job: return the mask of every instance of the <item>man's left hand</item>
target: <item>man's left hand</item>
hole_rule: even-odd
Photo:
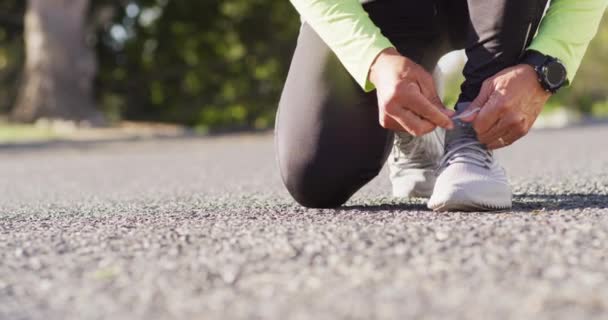
[[[468,109],[481,108],[478,114],[462,119],[467,122],[473,122],[473,127],[477,133],[479,141],[490,149],[498,149],[512,144],[527,134],[549,98],[551,94],[543,89],[533,68],[525,64],[520,64],[504,70],[484,81],[479,95],[470,105]]]

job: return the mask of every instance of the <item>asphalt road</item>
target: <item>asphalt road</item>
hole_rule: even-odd
[[[554,131],[537,131],[499,156],[509,173],[516,194],[514,211],[505,213],[432,213],[420,202],[404,202],[390,198],[386,172],[354,197],[345,207],[335,210],[306,210],[293,203],[282,188],[274,160],[271,136],[265,135],[139,142],[59,144],[40,147],[0,147],[0,319],[437,319],[608,319],[608,126],[599,125]]]

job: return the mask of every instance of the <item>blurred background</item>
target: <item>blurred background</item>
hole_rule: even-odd
[[[199,133],[270,129],[273,125],[275,110],[295,44],[300,20],[287,0],[118,0],[0,0],[0,139],[41,138],[58,134],[57,127],[48,123],[76,124],[68,128],[84,126],[118,128],[127,123],[168,124],[160,127]],[[553,97],[545,111],[545,116],[555,111],[569,119],[608,117],[608,66],[605,62],[608,52],[608,24],[604,19],[598,35],[591,45],[574,84]],[[441,62],[443,90],[446,104],[452,104],[458,93],[462,54],[455,53]]]

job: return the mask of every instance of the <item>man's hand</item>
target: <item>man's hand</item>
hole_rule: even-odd
[[[370,69],[370,81],[376,86],[379,108],[380,124],[385,128],[397,131],[406,131],[415,136],[419,136],[431,132],[438,126],[446,128],[452,128],[453,124],[450,117],[453,113],[445,108],[437,94],[432,77],[424,68],[403,56],[393,47],[385,50],[378,56]]]
[[[479,141],[490,149],[497,149],[510,145],[527,134],[549,98],[551,94],[545,91],[540,84],[536,73],[530,65],[520,64],[513,67],[505,69],[494,76],[484,81],[479,95],[471,104],[468,109],[482,108],[477,115],[462,119],[464,121],[473,122],[473,126],[478,135]]]

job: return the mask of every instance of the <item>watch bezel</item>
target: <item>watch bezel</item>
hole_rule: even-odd
[[[552,91],[556,90],[563,86],[567,79],[565,67],[556,59],[549,59],[542,67],[543,80]],[[556,82],[551,82],[552,75],[550,75],[550,72],[559,72],[560,79]]]
[[[563,63],[557,58],[532,50],[528,50],[522,59],[523,62],[533,67],[537,74],[540,85],[548,92],[555,93],[567,83],[568,79],[567,71]],[[549,77],[550,72],[554,72],[552,68],[559,68],[555,71],[561,73],[559,82],[550,83],[550,79],[555,77]]]

